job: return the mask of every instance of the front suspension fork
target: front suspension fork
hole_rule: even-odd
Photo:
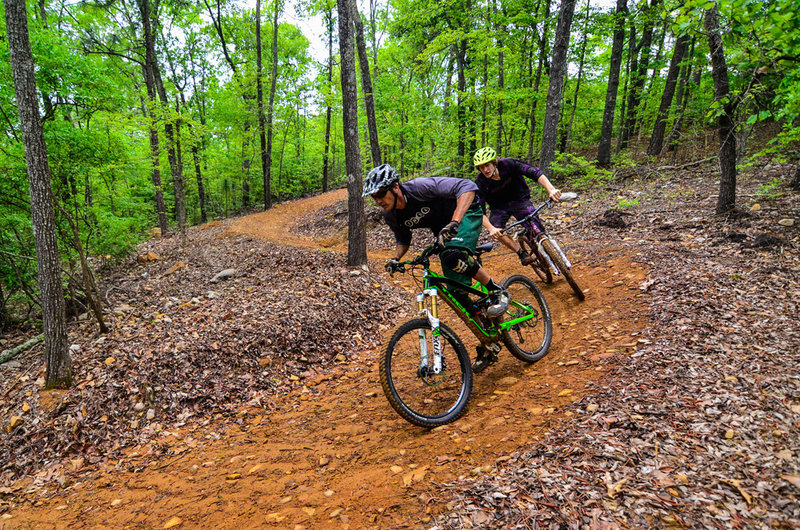
[[[421,316],[425,316],[429,321],[431,328],[431,338],[433,349],[433,361],[431,366],[426,334],[424,329],[419,329],[420,353],[420,360],[419,373],[431,369],[433,374],[439,374],[442,370],[442,339],[440,331],[440,321],[438,317],[438,291],[434,288],[426,289],[421,293],[417,295],[418,311]],[[430,298],[430,311],[425,306],[425,298]]]
[[[544,250],[542,243],[546,239],[551,243],[558,253],[567,269],[571,269],[571,264],[563,251],[558,244],[557,241],[549,236],[545,236],[540,238],[537,244],[537,248],[540,255],[544,257],[547,263],[556,274],[560,273],[559,269],[555,265],[550,257]]]

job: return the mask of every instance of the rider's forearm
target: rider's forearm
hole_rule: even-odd
[[[493,227],[488,217],[489,216],[483,215],[482,220],[482,224],[483,228],[487,230],[491,230]]]
[[[456,207],[451,220],[457,221],[461,221],[474,200],[475,195],[475,191],[468,191],[459,196],[457,199]]]
[[[400,260],[407,252],[409,248],[409,246],[408,245],[404,245],[398,244],[396,247],[396,259]]]
[[[549,194],[556,190],[555,186],[553,186],[553,185],[545,175],[541,175],[538,179],[537,182],[545,188]]]

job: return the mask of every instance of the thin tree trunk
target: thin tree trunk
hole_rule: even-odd
[[[792,179],[790,183],[790,185],[794,190],[799,191],[800,191],[800,163],[798,163],[798,166]]]
[[[613,38],[607,89],[597,158],[598,166],[605,167],[610,166],[611,156],[611,140],[613,133],[613,127],[619,83],[619,76],[621,67],[625,33],[625,24],[628,12],[627,0],[617,0]]]
[[[589,25],[590,7],[590,1],[587,0],[586,11],[586,16],[583,39],[581,49],[581,53],[578,73],[574,95],[572,109],[568,126],[566,131],[565,140],[562,148],[562,152],[567,152],[569,147],[576,110],[585,61],[585,55],[587,46]]]
[[[498,103],[497,116],[496,151],[499,153],[503,151],[502,141],[503,129],[503,114],[504,110],[503,103],[505,80],[503,41],[502,37],[505,32],[505,25],[499,23],[497,44],[498,48]],[[493,2],[493,12],[495,11]]]
[[[351,267],[366,265],[366,234],[360,153],[358,134],[358,122],[355,54],[351,14],[353,10],[350,5],[350,0],[338,0],[340,54],[341,58],[341,80],[343,103],[343,128],[348,189],[348,251],[347,264]]]
[[[485,52],[483,55],[483,88],[484,86],[482,102],[481,123],[481,145],[487,145],[487,126],[488,104],[488,96],[487,92],[488,78],[488,56]]]
[[[626,61],[625,81],[623,86],[621,107],[620,112],[620,126],[618,132],[616,152],[618,153],[627,146],[627,139],[625,138],[626,130],[625,125],[627,117],[627,102],[631,76],[631,72],[633,71],[637,61],[635,23],[631,19],[630,35],[628,41],[628,51]]]
[[[694,52],[696,41],[696,36],[693,36],[688,54],[689,60],[683,62],[685,63],[683,67],[676,97],[676,103],[681,108],[673,122],[672,129],[664,142],[666,147],[669,151],[673,151],[682,127],[683,118],[685,114],[689,98],[688,81],[691,76],[692,68],[692,63],[694,59]]]
[[[651,4],[645,11],[645,25],[641,40],[637,46],[637,51],[642,51],[637,64],[632,64],[630,90],[628,96],[627,113],[622,142],[622,148],[626,147],[631,136],[635,131],[638,115],[638,108],[640,104],[644,85],[646,81],[647,70],[649,66],[654,24],[653,17],[656,7],[661,0],[651,0]]]
[[[74,218],[62,207],[56,203],[63,216],[67,221],[71,228],[74,247],[78,254],[81,267],[82,283],[82,288],[87,299],[88,304],[94,314],[99,326],[99,331],[103,334],[107,333],[109,329],[105,322],[101,306],[99,293],[92,273],[89,267],[87,257],[81,242],[79,228]]]
[[[149,105],[149,135],[152,170],[152,179],[155,191],[155,206],[162,236],[166,236],[168,229],[160,168],[160,148],[158,134],[156,126],[156,117],[157,99],[154,72],[155,59],[153,47],[149,46],[145,43],[145,62],[143,70]],[[149,0],[137,0],[145,33],[145,41],[149,40],[146,35],[151,32],[150,27],[150,13]]]
[[[682,35],[677,38],[669,68],[656,120],[648,149],[647,154],[653,156],[659,156],[662,150],[667,118],[671,107],[675,89],[677,84],[681,63],[688,47],[689,39],[688,35]]]
[[[256,52],[257,66],[256,75],[257,97],[257,105],[259,132],[261,171],[264,188],[266,189],[268,179],[267,170],[267,160],[266,123],[264,113],[263,80],[263,64],[261,38],[261,0],[256,0],[256,33]]]
[[[277,72],[278,52],[277,48],[278,36],[278,19],[280,11],[280,0],[275,0],[275,9],[273,19],[272,60],[271,83],[269,101],[268,105],[266,129],[267,133],[266,152],[265,160],[262,162],[266,168],[264,175],[264,206],[265,210],[271,208],[272,204],[271,177],[272,154],[274,105],[277,83]]]
[[[715,100],[722,103],[722,111],[718,119],[718,134],[720,141],[720,165],[721,173],[719,195],[716,210],[716,214],[723,214],[733,209],[736,205],[736,137],[734,133],[733,113],[734,109],[730,98],[729,81],[726,62],[719,27],[719,14],[716,2],[711,8],[706,10],[704,20],[704,26],[708,37],[712,66]]]
[[[242,173],[241,177],[242,181],[242,211],[247,211],[250,206],[250,176],[251,162],[252,164],[250,153],[250,120],[246,118],[243,124],[242,145],[241,153],[242,165]],[[246,112],[250,111],[246,108]]]
[[[326,122],[325,139],[323,161],[322,192],[328,191],[329,181],[329,168],[330,136],[331,128],[332,108],[329,100],[330,92],[326,98]],[[328,86],[331,93],[333,90],[333,84],[332,80],[333,68],[333,18],[332,9],[326,12],[326,25],[328,33],[328,49],[329,53],[327,74]]]
[[[198,189],[199,202],[201,214],[201,223],[207,223],[206,198],[205,189],[199,156],[198,144],[199,139],[195,137],[191,123],[188,123],[192,136],[191,149]]]
[[[47,388],[70,386],[72,381],[72,367],[67,341],[65,308],[60,269],[60,262],[56,232],[50,170],[44,133],[38,111],[39,107],[33,61],[28,30],[26,7],[24,0],[4,0],[5,8],[7,39],[15,88],[15,93],[28,173],[32,222],[37,259],[37,275],[41,298],[46,367],[45,383]]]
[[[550,13],[550,0],[544,0],[544,7],[543,28],[539,48],[539,55],[536,73],[533,85],[533,94],[529,118],[530,127],[529,128],[530,132],[527,155],[527,160],[532,162],[534,149],[534,143],[536,135],[536,113],[539,99],[538,94],[543,66],[548,56],[548,36]]]
[[[570,36],[570,31],[576,0],[566,0],[561,3],[554,42],[552,62],[550,71],[548,92],[542,136],[542,146],[539,166],[543,171],[548,172],[551,164],[555,159],[559,113],[563,97],[563,84],[567,66],[567,54]]]
[[[355,1],[348,1],[353,11],[352,15],[354,23],[356,41],[358,56],[358,61],[360,68],[362,89],[369,136],[370,149],[373,166],[376,167],[382,163],[382,157],[379,143],[375,111],[375,104],[374,93],[364,35],[363,23]]]
[[[158,23],[158,16],[156,11],[150,9],[150,0],[138,0],[142,11],[144,36],[145,36],[146,55],[150,58],[150,71],[160,102],[160,108],[164,116],[168,114],[169,103],[161,75],[155,51],[155,35],[153,31],[153,25]],[[164,123],[165,136],[167,141],[167,151],[173,182],[173,193],[175,200],[176,216],[182,239],[186,234],[186,219],[185,198],[182,169],[177,162],[176,151],[176,144],[173,126],[169,118],[165,118]],[[145,13],[149,14],[148,19],[144,20]],[[155,97],[152,102],[156,104]]]
[[[466,89],[466,76],[465,72],[467,59],[466,55],[467,47],[467,41],[464,38],[456,43],[457,84],[457,119],[458,135],[457,154],[458,160],[456,166],[458,172],[465,164],[466,142],[465,144],[466,128],[466,120],[467,120],[464,97]]]

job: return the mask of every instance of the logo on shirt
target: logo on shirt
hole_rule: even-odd
[[[422,219],[424,219],[431,210],[428,206],[421,208],[419,212],[413,217],[408,219],[404,223],[408,228],[412,228],[416,225],[420,223]]]

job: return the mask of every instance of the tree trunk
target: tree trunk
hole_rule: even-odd
[[[590,9],[590,1],[587,0],[586,11],[586,16],[583,39],[581,47],[581,52],[578,72],[571,113],[569,123],[566,131],[565,138],[562,149],[563,152],[567,152],[569,147],[577,105],[579,93],[585,62],[585,56],[588,38]]]
[[[142,12],[146,51],[146,57],[150,57],[150,69],[153,81],[160,100],[160,107],[164,115],[168,115],[169,104],[160,71],[155,50],[155,36],[153,32],[153,26],[158,24],[158,13],[150,9],[150,0],[138,0]],[[176,143],[173,126],[168,117],[164,121],[165,136],[167,141],[167,151],[173,182],[173,192],[175,200],[176,216],[181,235],[185,238],[186,230],[186,218],[185,197],[182,170],[177,161],[176,150]],[[146,13],[150,15],[147,20],[143,20]],[[153,103],[157,103],[154,98]]]
[[[539,55],[536,73],[533,85],[533,94],[530,113],[529,117],[530,129],[527,157],[527,161],[532,161],[536,134],[536,114],[538,103],[538,94],[543,66],[547,59],[548,53],[548,36],[550,13],[550,0],[544,0],[544,7],[543,28],[539,46]]]
[[[87,300],[89,306],[94,314],[99,326],[99,331],[103,334],[107,333],[109,329],[104,320],[99,294],[94,277],[89,266],[86,253],[81,242],[80,234],[77,222],[70,215],[64,208],[56,204],[71,228],[74,248],[78,253],[81,269],[82,283],[81,287]]]
[[[264,188],[266,190],[268,178],[267,169],[267,160],[266,123],[264,113],[263,83],[262,79],[263,73],[263,64],[261,38],[261,0],[256,0],[256,30],[255,34],[256,38],[256,54],[257,64],[256,75],[257,97],[257,105],[259,134],[261,171]]]
[[[374,93],[364,35],[363,23],[355,1],[347,0],[352,10],[352,16],[354,24],[359,66],[360,66],[362,88],[370,145],[373,167],[381,165],[382,156],[378,138],[378,134],[376,121]]]
[[[329,91],[326,98],[326,125],[324,147],[323,162],[322,192],[328,191],[329,181],[329,168],[330,136],[331,128],[332,108],[329,99],[333,90],[332,73],[333,75],[333,18],[332,9],[326,10],[326,26],[328,34],[328,49],[329,53],[327,75]]]
[[[498,61],[498,100],[497,117],[496,148],[496,152],[500,153],[503,152],[502,140],[503,130],[503,114],[504,110],[503,103],[505,79],[504,74],[504,53],[503,48],[504,42],[502,37],[505,32],[505,25],[500,23],[497,31]],[[506,15],[503,11],[503,17]],[[494,3],[493,10],[494,11]]]
[[[352,8],[350,6],[350,0],[338,0],[340,54],[341,58],[341,82],[343,102],[343,129],[348,190],[348,250],[347,263],[350,268],[366,264],[366,233],[364,209],[363,190],[358,132],[358,122],[355,54],[353,38],[353,23],[351,19]]]
[[[597,159],[599,166],[606,167],[610,165],[611,157],[611,143],[619,82],[625,33],[625,24],[628,12],[627,0],[617,0],[611,57],[610,62],[608,81]]]
[[[262,162],[266,167],[264,175],[264,206],[265,210],[271,208],[272,204],[271,177],[272,154],[274,105],[277,83],[277,72],[278,52],[277,48],[278,34],[278,19],[280,11],[280,4],[279,0],[275,0],[275,9],[273,19],[272,60],[271,83],[269,101],[268,105],[266,129],[267,133],[266,152],[265,160]]]
[[[655,8],[661,0],[651,0],[650,7],[645,10],[645,25],[641,40],[637,46],[636,51],[642,51],[637,62],[635,53],[631,69],[631,77],[630,90],[628,95],[627,112],[621,144],[621,148],[626,147],[631,136],[634,132],[636,126],[638,107],[640,103],[649,65],[654,23],[653,19]]]
[[[241,157],[242,161],[242,211],[246,212],[250,206],[250,171],[251,167],[250,146],[250,123],[249,119],[245,118],[243,125]],[[249,113],[249,109],[245,109],[245,113]]]
[[[654,127],[647,153],[648,155],[655,156],[660,155],[663,147],[663,143],[667,120],[671,106],[680,71],[681,64],[689,43],[689,37],[686,35],[682,35],[677,38],[667,75],[666,81]]]
[[[689,92],[687,84],[691,75],[696,39],[693,35],[690,49],[688,53],[689,60],[685,60],[683,67],[676,97],[676,102],[680,109],[679,113],[675,118],[670,132],[665,141],[666,148],[670,151],[674,151],[678,139],[689,98]]]
[[[622,93],[620,113],[620,126],[618,132],[616,152],[618,153],[627,146],[627,139],[625,138],[626,130],[625,125],[627,117],[627,101],[631,77],[631,72],[635,70],[637,60],[636,45],[636,32],[634,19],[630,19],[630,34],[628,40],[628,49],[626,61],[625,80],[623,87]]]
[[[719,27],[719,14],[716,2],[712,7],[705,12],[704,25],[708,37],[712,66],[715,100],[722,104],[722,111],[718,119],[718,134],[720,141],[720,165],[721,173],[719,195],[716,210],[716,214],[723,214],[733,209],[736,204],[736,138],[734,132],[733,114],[734,110],[730,97],[728,72]]]
[[[463,39],[456,43],[457,86],[457,108],[456,112],[457,116],[458,138],[456,171],[460,171],[465,163],[466,144],[465,141],[467,120],[464,97],[466,89],[466,76],[465,72],[467,59],[466,55],[467,47],[467,41]]]
[[[28,172],[31,212],[37,261],[37,277],[40,291],[46,358],[46,388],[67,387],[72,383],[72,365],[68,350],[64,299],[61,281],[60,262],[56,232],[50,171],[46,144],[39,111],[33,59],[30,46],[25,0],[4,0],[5,8],[7,39],[15,88],[15,92]]]
[[[551,164],[555,159],[559,113],[563,97],[563,84],[567,66],[567,54],[570,36],[570,31],[576,0],[565,0],[561,4],[554,42],[552,62],[550,71],[548,92],[542,136],[542,146],[539,166],[543,171],[548,172]]]
[[[2,337],[4,332],[9,325],[10,324],[10,320],[6,303],[6,298],[0,283],[0,337]]]
[[[792,179],[790,183],[790,185],[794,190],[799,191],[800,191],[800,163],[799,161],[798,166]]]
[[[155,205],[162,236],[166,236],[168,229],[160,169],[160,148],[158,134],[156,126],[156,115],[157,99],[154,72],[155,59],[154,48],[147,44],[147,33],[153,34],[150,28],[150,13],[149,0],[137,0],[145,33],[145,63],[143,67],[143,71],[149,104],[149,135],[152,169],[152,179],[155,191]]]

